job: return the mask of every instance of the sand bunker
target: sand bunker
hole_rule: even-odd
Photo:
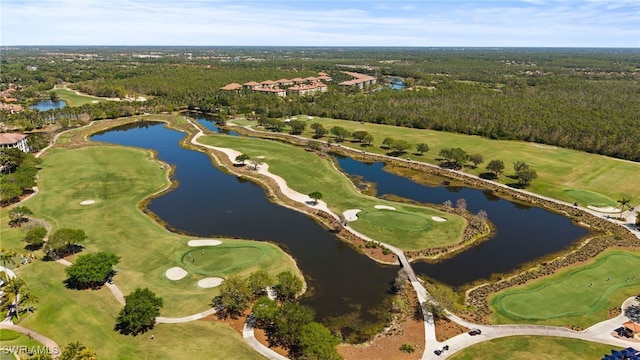
[[[94,200],[85,200],[79,203],[82,205],[91,205],[96,203],[96,201]]]
[[[210,239],[202,239],[200,240],[191,240],[188,242],[188,246],[192,247],[211,246],[216,246],[222,244],[222,241],[218,240]]]
[[[343,214],[346,220],[349,221],[354,221],[358,220],[357,213],[358,213],[362,210],[360,209],[350,209],[345,211],[344,210]]]
[[[396,208],[391,206],[385,205],[375,205],[374,208],[379,209],[396,210],[397,210]]]
[[[604,213],[619,213],[620,211],[620,209],[614,207],[608,206],[610,207],[602,207],[588,206],[586,207],[592,210]]]
[[[172,267],[165,272],[165,276],[170,280],[180,280],[184,278],[188,273],[186,270],[180,267]]]
[[[210,277],[199,280],[197,284],[200,288],[210,288],[218,286],[224,281],[224,279],[217,277]]]
[[[437,216],[432,216],[432,220],[436,221],[437,222],[446,222],[447,220],[447,219]]]

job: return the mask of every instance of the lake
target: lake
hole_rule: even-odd
[[[182,148],[177,144],[186,134],[168,129],[159,123],[139,122],[92,136],[92,140],[156,150],[161,160],[176,166],[174,179],[180,183],[178,187],[151,201],[147,208],[166,222],[171,229],[204,237],[225,237],[254,239],[276,243],[295,258],[309,285],[309,289],[300,302],[313,308],[318,319],[324,322],[339,322],[345,336],[359,327],[381,321],[371,314],[373,309],[387,309],[391,286],[400,267],[378,264],[356,251],[304,214],[269,202],[263,189],[253,183],[225,173],[213,166],[208,156],[199,152]]]
[[[475,213],[482,209],[486,211],[489,219],[496,227],[496,232],[491,238],[452,257],[435,263],[420,261],[413,263],[413,267],[417,274],[423,275],[451,286],[457,287],[485,279],[496,273],[507,273],[517,269],[526,263],[567,248],[573,242],[588,234],[587,230],[572,223],[568,218],[544,209],[510,201],[496,196],[491,191],[464,187],[457,187],[441,185],[436,187],[419,184],[407,178],[383,171],[384,164],[380,162],[367,164],[350,158],[335,157],[344,172],[353,176],[360,176],[363,180],[377,184],[377,196],[392,194],[423,203],[441,204],[448,200],[455,204],[458,199],[466,199],[468,211]]]

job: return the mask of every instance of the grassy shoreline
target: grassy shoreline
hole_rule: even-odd
[[[640,202],[640,188],[634,185],[640,182],[640,164],[624,160],[567,149],[527,142],[506,140],[493,140],[475,136],[368,123],[360,123],[352,121],[314,117],[314,121],[306,121],[307,125],[318,123],[328,130],[335,126],[339,126],[351,131],[368,131],[374,138],[374,145],[365,147],[360,142],[344,141],[342,145],[356,149],[384,155],[390,151],[377,146],[386,137],[405,140],[413,146],[402,157],[409,157],[415,160],[439,165],[438,156],[440,149],[460,147],[470,154],[478,153],[483,155],[485,163],[475,168],[466,166],[464,171],[478,176],[485,172],[486,163],[494,159],[504,160],[505,173],[498,181],[505,184],[516,182],[505,175],[513,175],[512,163],[516,161],[524,161],[537,171],[539,177],[526,189],[539,194],[572,203],[577,202],[581,205],[601,205],[616,206],[619,199],[623,197],[635,199],[631,205]],[[415,144],[426,143],[430,146],[430,150],[421,156],[414,153]],[[243,119],[234,119],[233,122],[239,125],[249,125],[256,126],[256,122]],[[315,135],[308,125],[303,136],[310,139]],[[320,140],[326,140],[334,136],[327,136]],[[307,119],[300,115],[299,119]]]
[[[161,316],[175,317],[190,315],[210,308],[211,299],[218,293],[215,288],[205,289],[196,286],[197,280],[210,276],[226,276],[232,273],[247,274],[257,269],[264,269],[273,274],[286,270],[299,272],[292,258],[273,244],[248,240],[222,239],[225,249],[252,247],[260,253],[249,262],[245,259],[227,259],[229,264],[239,260],[237,265],[225,268],[206,267],[200,271],[194,271],[181,281],[169,281],[164,274],[167,268],[182,265],[185,254],[194,250],[186,244],[192,237],[171,233],[143,213],[138,207],[144,199],[164,191],[170,185],[166,167],[160,167],[152,151],[100,144],[80,144],[77,140],[85,136],[77,133],[85,130],[74,130],[67,134],[62,144],[71,148],[55,147],[45,153],[38,183],[40,190],[37,195],[21,204],[31,209],[35,218],[42,218],[50,222],[54,230],[65,227],[82,228],[89,235],[83,253],[99,251],[112,251],[121,257],[114,280],[125,295],[137,287],[148,287],[165,300]],[[159,325],[153,331],[158,345],[158,338],[164,338],[161,347],[148,343],[148,336],[129,337],[118,334],[112,329],[120,306],[107,289],[80,291],[68,289],[62,284],[65,278],[64,269],[59,263],[39,261],[19,267],[16,272],[40,299],[36,312],[24,318],[21,324],[39,331],[55,340],[62,346],[69,342],[80,341],[93,348],[104,358],[182,358],[187,357],[228,358],[237,351],[249,358],[262,358],[245,344],[240,336],[225,325],[209,322],[198,322],[176,325]],[[2,211],[1,233],[4,247],[9,246],[22,251],[25,228],[12,228],[7,225],[9,207]],[[202,330],[219,339],[215,341],[216,346],[212,347],[210,336],[202,336]],[[97,201],[92,205],[80,205],[81,201],[90,199]],[[182,349],[188,342],[190,349]],[[216,261],[211,250],[211,261]],[[232,252],[223,255],[234,257]]]

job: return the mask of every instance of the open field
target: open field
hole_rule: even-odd
[[[101,359],[177,359],[208,358],[221,359],[230,358],[230,354],[238,354],[244,359],[258,359],[262,358],[246,345],[240,336],[226,325],[203,320],[181,324],[159,324],[148,333],[135,336],[124,336],[113,330],[116,318],[121,307],[106,287],[96,291],[82,291],[67,289],[62,282],[64,278],[64,267],[54,262],[41,262],[31,268],[24,268],[19,274],[26,282],[33,292],[40,296],[40,302],[35,305],[37,309],[34,313],[23,320],[20,325],[34,329],[53,339],[62,347],[71,342],[79,341],[88,347],[93,348]],[[154,334],[155,340],[150,340],[150,334]]]
[[[640,164],[599,155],[533,143],[517,141],[493,140],[474,136],[427,130],[315,117],[313,121],[306,121],[310,125],[315,122],[322,124],[327,130],[335,126],[340,126],[350,131],[368,131],[374,138],[373,146],[363,148],[360,143],[347,141],[343,145],[358,149],[365,149],[369,152],[384,154],[390,151],[379,147],[385,137],[405,140],[414,146],[402,157],[409,157],[414,160],[438,164],[437,158],[441,149],[460,147],[469,154],[477,153],[483,155],[485,163],[479,165],[477,169],[465,168],[466,172],[477,175],[486,172],[485,167],[490,160],[499,159],[505,163],[505,174],[500,178],[500,182],[511,183],[516,181],[506,176],[514,174],[512,163],[516,161],[523,161],[529,164],[537,173],[539,177],[528,187],[530,191],[572,203],[577,202],[583,206],[605,203],[615,205],[615,201],[623,197],[632,198],[632,206],[640,204],[640,188],[636,184],[640,183]],[[413,153],[417,143],[427,143],[431,149],[422,156]],[[256,125],[253,121],[237,120],[236,123],[243,125]],[[308,125],[303,135],[312,138],[313,131]],[[586,197],[580,191],[592,192],[597,194],[596,198]],[[307,119],[303,115],[299,119]],[[575,193],[570,190],[580,190]]]
[[[610,354],[611,349],[620,350],[609,345],[594,343],[580,340],[552,337],[516,336],[518,337],[506,337],[483,342],[469,347],[449,357],[452,360],[499,360],[503,359],[516,360],[528,360],[532,359],[541,360],[570,359],[599,359],[605,354]]]
[[[95,103],[99,102],[106,101],[106,99],[102,99],[95,97],[77,94],[76,92],[71,90],[60,88],[56,88],[49,91],[55,93],[61,98],[59,99],[66,102],[67,106],[71,107],[75,107],[80,106],[91,103]]]
[[[489,301],[495,312],[492,320],[496,323],[532,323],[563,326],[570,324],[585,328],[606,319],[609,309],[619,307],[626,298],[637,294],[640,283],[640,276],[637,271],[640,260],[640,251],[631,251],[609,250],[586,264],[566,269],[548,277],[534,281],[520,287],[507,289],[492,296]]]
[[[205,136],[198,140],[204,144],[235,149],[252,157],[263,156],[271,172],[284,178],[292,189],[304,194],[319,191],[332,211],[339,214],[349,209],[363,209],[362,214],[370,220],[349,222],[349,226],[377,240],[408,250],[414,250],[453,244],[460,240],[465,220],[457,216],[429,208],[387,201],[363,195],[357,191],[349,180],[335,169],[329,159],[322,159],[313,153],[297,147],[268,140],[227,136]],[[410,216],[413,227],[418,223],[424,224],[418,228],[398,226]],[[374,205],[384,205],[396,207],[398,210],[375,209]],[[450,220],[445,222],[435,222],[431,216],[440,216]]]

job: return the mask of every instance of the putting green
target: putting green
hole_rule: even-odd
[[[431,224],[430,221],[418,215],[395,210],[381,209],[377,209],[359,213],[359,218],[362,220],[367,221],[375,225],[382,227],[407,231],[425,231],[429,229]]]
[[[565,189],[564,192],[566,195],[575,200],[579,203],[584,206],[591,206],[602,207],[615,206],[618,204],[614,200],[601,194],[590,191],[578,189]]]
[[[587,326],[606,318],[606,313],[609,308],[619,306],[625,298],[637,293],[637,289],[640,284],[640,275],[637,271],[640,265],[640,253],[628,251],[611,250],[600,256],[594,261],[587,265],[567,270],[547,278],[536,281],[521,287],[507,290],[499,293],[490,299],[490,304],[499,315],[499,322],[527,321],[536,322],[558,319],[559,324],[578,323],[582,326]]]
[[[182,257],[183,267],[192,273],[208,276],[225,276],[234,273],[240,272],[250,267],[254,266],[267,255],[262,249],[252,246],[235,246],[233,247],[222,245],[214,247],[202,247],[194,248],[186,252]]]

